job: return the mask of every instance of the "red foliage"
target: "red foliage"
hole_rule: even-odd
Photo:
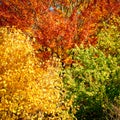
[[[45,1],[37,0],[14,0],[16,1],[10,0],[1,0],[0,7],[0,26],[15,26],[18,28],[24,30],[22,31],[30,30],[37,41],[41,46],[39,47],[35,45],[35,49],[38,50],[37,56],[41,57],[48,59],[52,54],[56,53],[59,57],[64,56],[62,57],[67,57],[65,54],[68,49],[72,48],[75,44],[79,44],[84,43],[85,45],[89,45],[90,44],[95,45],[97,41],[97,37],[96,37],[98,29],[100,28],[100,23],[104,20],[108,19],[109,18],[113,15],[115,16],[119,16],[120,12],[120,2],[117,0],[90,0],[90,2],[83,2],[84,3],[82,9],[82,11],[78,10],[82,2],[78,2],[75,0],[69,1],[71,0],[60,1],[62,0],[57,0],[56,3],[59,4],[63,5],[63,7],[68,7],[70,4],[73,8],[70,17],[64,15],[64,11],[56,9],[55,6],[53,11],[49,10],[50,6],[55,4],[55,2],[56,1],[50,0],[43,0]],[[78,14],[78,11],[80,11],[80,14]]]
[[[82,26],[81,24],[78,30],[78,34],[80,41],[78,41],[79,45],[82,41],[85,44],[90,44],[94,45],[96,43],[97,39],[96,37],[97,31],[99,28],[100,24],[103,20],[110,19],[112,15],[117,16],[119,16],[120,14],[120,2],[119,2],[116,0],[94,0],[94,2],[91,2],[88,6],[88,7],[84,9],[79,17],[80,20],[84,22],[83,23]]]
[[[59,57],[63,57],[65,52],[73,46],[75,42],[74,41],[74,37],[76,33],[77,35],[77,23],[76,10],[74,10],[73,14],[69,17],[71,18],[65,18],[55,11],[53,12],[48,11],[45,15],[42,16],[41,20],[42,21],[37,24],[40,28],[34,30],[36,40],[37,38],[37,42],[39,42],[39,44],[43,45],[43,48],[41,48],[41,51],[46,51],[48,47],[50,50],[51,54],[55,54],[54,53]]]
[[[13,26],[13,25],[21,29],[26,29],[35,27],[35,26],[39,20],[38,20],[40,16],[41,16],[47,12],[49,7],[51,3],[51,0],[43,0],[45,1],[38,0],[40,1],[36,0],[1,0],[0,3],[0,26],[7,26],[5,25]]]

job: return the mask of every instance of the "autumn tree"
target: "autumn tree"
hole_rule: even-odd
[[[78,38],[80,39],[79,43],[83,42],[85,44],[92,44],[92,45],[96,44],[97,40],[97,35],[103,26],[102,27],[102,22],[104,21],[108,21],[108,20],[113,18],[115,17],[119,17],[120,11],[120,2],[116,0],[111,0],[113,1],[107,0],[102,0],[100,1],[94,0],[94,2],[92,2],[87,6],[89,7],[85,8],[82,12],[81,10],[81,15],[79,16],[80,21],[79,23],[80,25],[78,29]]]
[[[6,0],[1,0],[0,9],[0,26],[4,26],[8,25],[11,26],[15,26],[20,29],[24,31],[24,33],[28,34],[32,37],[34,37],[36,41],[34,45],[35,50],[37,56],[44,60],[48,59],[52,56],[56,55],[58,57],[63,60],[67,58],[66,53],[67,50],[73,47],[76,44],[80,45],[79,44],[83,43],[87,46],[89,46],[89,44],[95,45],[97,42],[97,35],[99,31],[102,27],[102,21],[106,21],[114,16],[119,16],[120,10],[119,11],[120,3],[118,0],[103,0],[99,1],[95,0],[63,0],[65,1],[59,0],[43,0],[45,1],[37,0],[28,0],[30,1],[24,0],[15,0],[17,1],[10,0],[4,1]]]
[[[56,119],[60,118],[71,119],[70,115],[68,113],[69,106],[65,103],[63,102],[64,98],[65,92],[66,91],[62,92],[62,86],[63,86],[61,78],[59,78],[59,76],[58,72],[60,68],[55,68],[51,66],[48,67],[47,71],[46,71],[41,68],[40,69],[40,64],[35,56],[33,47],[29,40],[30,38],[25,35],[21,30],[13,28],[9,28],[3,27],[1,28],[0,29],[0,119],[5,119],[3,120],[10,119],[8,120],[19,119],[25,119],[29,120],[34,119]],[[63,109],[63,105],[64,107],[66,109]]]

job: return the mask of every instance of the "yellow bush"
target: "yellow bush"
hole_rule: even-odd
[[[65,110],[63,111],[61,106],[61,102],[62,100],[60,94],[62,87],[62,81],[59,77],[58,72],[57,74],[56,68],[52,67],[48,67],[47,71],[46,71],[39,67],[40,66],[35,56],[33,48],[30,42],[30,41],[29,37],[25,36],[20,30],[16,30],[15,28],[3,27],[1,28],[0,29],[0,119],[7,120],[13,120],[18,119],[29,120],[36,119],[40,120],[45,119],[54,119],[56,120],[61,118],[62,116],[63,120],[70,119],[71,119]]]

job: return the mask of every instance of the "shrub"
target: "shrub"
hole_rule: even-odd
[[[8,120],[22,119],[29,120],[40,119],[38,120],[45,119],[57,119],[61,117],[65,119],[71,119],[67,111],[62,109],[61,105],[62,97],[61,99],[62,90],[61,92],[62,87],[62,83],[61,79],[60,79],[57,71],[58,69],[51,66],[50,65],[46,71],[39,67],[40,66],[34,54],[34,51],[32,45],[29,40],[30,38],[24,35],[21,31],[14,28],[5,27],[2,28],[0,28],[0,119]]]
[[[115,118],[113,119],[120,117],[113,107],[114,106],[115,106],[119,109],[118,105],[119,101],[120,93],[119,89],[120,87],[120,67],[119,67],[117,62],[117,58],[110,55],[106,56],[102,51],[94,47],[87,48],[85,49],[82,45],[79,47],[77,47],[69,51],[69,55],[73,58],[74,62],[74,64],[72,64],[72,67],[69,67],[63,70],[63,78],[64,86],[67,90],[67,94],[66,99],[68,99],[72,101],[71,110],[70,112],[74,112],[75,115],[78,120],[93,120],[100,119],[98,120],[104,119],[108,119]]]

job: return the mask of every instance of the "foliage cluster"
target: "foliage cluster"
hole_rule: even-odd
[[[51,119],[55,120],[59,119],[68,120],[78,119],[78,120],[115,119],[120,119],[120,78],[120,11],[120,0],[14,0],[0,0],[0,119],[11,119],[44,120]],[[47,69],[42,69],[47,67]]]
[[[61,97],[61,93],[63,97],[65,93],[62,92],[63,86],[61,78],[59,78],[59,76],[58,72],[59,68],[55,68],[51,66],[48,67],[47,71],[46,71],[41,68],[40,69],[40,64],[35,56],[33,47],[29,40],[30,38],[28,37],[18,29],[6,27],[7,28],[0,28],[0,119],[9,120],[21,119],[25,119],[29,120],[34,119],[57,119],[62,117],[64,119],[70,119],[70,117],[66,109],[63,110],[62,105],[62,104],[67,107],[67,103],[62,102],[63,100],[64,99]]]
[[[74,62],[71,67],[69,67],[63,70],[63,74],[64,76],[63,78],[64,86],[67,90],[68,96],[67,94],[66,99],[72,99],[73,102],[71,112],[75,111],[75,116],[79,119],[85,120],[102,119],[116,119],[118,120],[120,118],[119,113],[120,115],[120,62],[119,64],[120,56],[120,42],[119,25],[120,21],[119,18],[115,18],[113,19],[112,19],[108,22],[104,22],[104,26],[101,30],[98,35],[98,42],[96,46],[91,46],[88,48],[84,48],[83,44],[82,43],[80,47],[77,46],[68,52],[69,56],[70,55]]]
[[[120,12],[120,2],[117,0],[103,0],[99,1],[93,0],[63,0],[65,1],[57,0],[43,0],[45,1],[37,0],[28,0],[30,1],[24,0],[15,0],[17,1],[9,0],[10,1],[5,0],[1,0],[0,9],[0,26],[4,26],[8,25],[11,26],[15,26],[31,36],[36,38],[37,44],[39,44],[37,47],[37,55],[41,60],[43,57],[43,60],[48,59],[55,54],[63,59],[64,59],[68,56],[65,54],[68,49],[72,48],[75,44],[79,44],[83,43],[86,45],[92,44],[92,45],[96,44],[97,39],[96,35],[101,26],[100,23],[103,21],[108,19],[108,17],[118,16]],[[50,11],[50,7],[53,7],[53,11]]]
[[[97,36],[98,38],[98,42],[97,47],[107,55],[111,54],[110,55],[117,58],[119,63],[120,59],[120,17],[113,17],[113,18],[108,21],[109,22],[103,22],[103,27]]]

